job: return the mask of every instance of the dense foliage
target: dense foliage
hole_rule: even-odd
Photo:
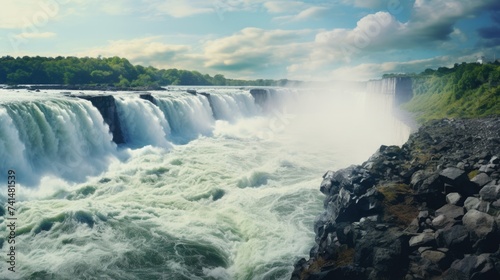
[[[478,63],[469,63],[455,64],[453,68],[441,67],[436,70],[428,69],[419,74],[410,75],[413,80],[413,89],[414,97],[404,107],[408,110],[417,113],[418,120],[423,121],[448,117],[463,117],[467,118],[500,115],[500,64],[497,60],[495,63],[480,64]]]
[[[15,58],[8,56],[0,58],[0,84],[59,84],[72,85],[76,84],[83,85],[111,85],[121,87],[133,87],[179,85],[204,85],[227,86],[284,86],[290,81],[285,80],[240,80],[228,79],[219,74],[212,76],[194,71],[180,70],[176,69],[160,70],[153,67],[145,67],[138,65],[132,65],[127,59],[118,57],[106,58],[94,58],[58,57],[54,58],[48,57],[19,57]]]

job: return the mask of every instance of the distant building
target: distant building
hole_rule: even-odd
[[[486,57],[482,56],[478,58],[477,63],[482,64],[484,63],[485,58]]]

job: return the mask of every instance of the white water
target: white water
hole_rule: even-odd
[[[322,174],[329,169],[335,169],[365,160],[381,144],[401,144],[408,135],[408,130],[383,112],[371,112],[363,105],[364,95],[315,95],[313,99],[289,92],[298,102],[282,103],[283,109],[267,115],[262,114],[247,91],[232,89],[203,89],[211,94],[214,112],[205,96],[192,96],[178,92],[152,93],[159,107],[131,95],[121,94],[117,101],[120,120],[127,125],[126,136],[128,144],[118,147],[111,142],[111,136],[97,111],[87,101],[46,95],[44,101],[26,102],[14,105],[10,98],[0,107],[0,155],[9,156],[0,161],[2,172],[14,167],[20,179],[24,179],[16,195],[23,201],[18,203],[17,272],[13,274],[7,271],[5,242],[0,257],[0,279],[288,279],[294,262],[307,254],[313,243],[312,222],[322,210],[322,196],[318,190]],[[61,153],[66,146],[85,147],[78,160],[64,162]],[[25,108],[15,114],[37,116],[39,126],[12,121],[13,108]],[[45,150],[36,136],[55,130],[50,147],[61,147]],[[44,118],[34,108],[45,106]],[[1,223],[0,231],[5,231],[5,223]]]
[[[171,144],[168,142],[167,138],[170,133],[170,126],[164,115],[159,108],[150,102],[133,96],[117,96],[115,100],[120,121],[120,125],[124,136],[125,141],[131,148],[138,148],[150,145],[165,148],[170,148]]]
[[[156,98],[159,107],[164,114],[170,125],[171,129],[171,133],[170,138],[177,143],[184,144],[202,135],[207,136],[211,134],[215,122],[209,102],[207,98],[199,95],[195,96],[185,93],[180,93],[176,94],[156,94]]]

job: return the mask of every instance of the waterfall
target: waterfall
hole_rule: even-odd
[[[222,91],[218,90],[215,94],[211,94],[210,97],[211,104],[214,111],[214,115],[216,119],[225,120],[231,122],[233,122],[243,117],[249,117],[254,116],[261,112],[261,108],[256,105],[254,99],[248,91]]]
[[[175,143],[184,144],[192,140],[197,138],[201,135],[210,135],[213,129],[214,121],[213,114],[207,97],[199,95],[195,96],[191,95],[169,96],[164,96],[156,94],[154,97],[158,106],[164,114],[169,124],[171,131],[169,138]]]
[[[122,130],[127,146],[134,148],[138,148],[150,145],[165,148],[170,148],[171,144],[167,139],[168,135],[170,135],[170,126],[163,113],[158,107],[149,101],[133,96],[115,96],[119,120],[122,128]]]
[[[56,98],[48,100],[43,100],[5,103],[1,105],[0,112],[0,165],[2,170],[12,168],[20,171],[24,176],[20,178],[21,182],[28,185],[36,185],[41,177],[46,174],[74,181],[83,181],[87,176],[97,174],[103,171],[109,163],[109,158],[116,150],[116,146],[112,141],[108,126],[104,122],[99,112],[88,101],[80,100],[67,100]]]

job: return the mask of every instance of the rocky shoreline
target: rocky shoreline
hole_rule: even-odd
[[[316,244],[311,250],[309,260],[301,259],[295,265],[291,279],[500,279],[500,117],[495,118],[459,120],[444,120],[434,121],[420,128],[402,147],[392,146],[383,146],[365,163],[334,172],[328,170],[319,189],[325,194],[324,206],[325,210],[315,222]]]

